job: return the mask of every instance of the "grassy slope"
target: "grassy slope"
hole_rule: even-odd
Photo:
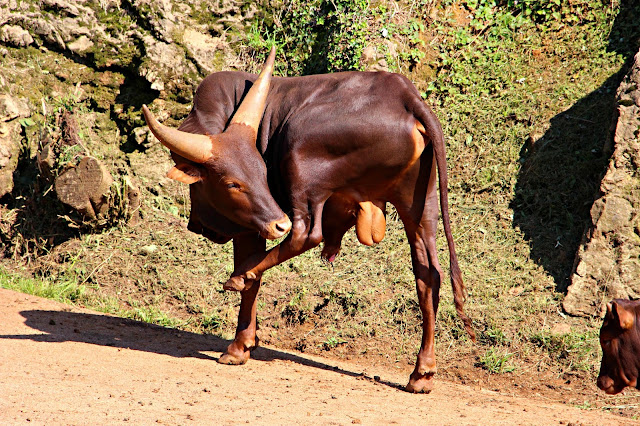
[[[613,95],[629,50],[611,45],[609,34],[627,22],[605,14],[593,22],[545,29],[525,22],[507,23],[484,16],[481,8],[442,10],[430,47],[440,54],[438,79],[430,86],[413,73],[418,88],[427,92],[447,134],[454,235],[469,292],[467,310],[479,334],[479,345],[470,344],[455,316],[448,286],[443,286],[437,341],[441,375],[465,382],[478,382],[506,391],[519,391],[511,382],[519,382],[525,394],[535,392],[583,406],[626,405],[621,411],[633,416],[639,400],[603,399],[593,385],[598,366],[597,319],[569,318],[562,314],[561,301],[576,250],[608,156],[604,147],[614,109]],[[171,209],[149,201],[143,224],[68,240],[29,266],[29,271],[43,281],[18,278],[15,273],[0,269],[1,285],[47,295],[148,321],[232,337],[238,296],[222,292],[220,284],[231,271],[231,246],[214,246],[179,227]],[[278,346],[349,357],[356,356],[409,369],[419,343],[419,316],[406,241],[400,223],[390,219],[386,239],[374,249],[360,246],[351,232],[345,239],[343,253],[332,267],[322,264],[316,249],[267,272],[259,306],[261,341]],[[548,389],[545,384],[568,389],[568,394]],[[448,265],[443,249],[442,265]]]

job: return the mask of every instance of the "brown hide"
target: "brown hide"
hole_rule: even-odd
[[[242,295],[236,337],[219,361],[228,365],[247,362],[251,348],[256,344],[256,294],[264,271],[324,242],[322,257],[331,262],[339,252],[343,235],[354,225],[359,241],[368,245],[380,242],[384,236],[386,202],[393,204],[404,225],[409,242],[419,302],[423,316],[423,340],[407,389],[413,392],[429,392],[436,368],[434,346],[435,323],[442,272],[435,247],[438,218],[441,212],[449,252],[451,281],[456,309],[470,335],[474,338],[469,318],[463,312],[464,290],[449,221],[445,147],[440,123],[408,79],[393,73],[346,72],[333,74],[273,79],[264,106],[264,111],[253,146],[235,139],[213,140],[215,156],[201,164],[172,153],[177,165],[170,176],[190,185],[192,209],[188,228],[215,241],[234,240],[234,272],[223,288],[242,291]],[[232,118],[257,76],[238,72],[219,72],[205,78],[196,92],[193,109],[178,130],[198,135],[220,135],[233,125]],[[291,220],[291,231],[281,243],[265,251],[264,239],[286,227],[276,214],[284,211]],[[228,185],[236,185],[245,198],[236,200],[234,193],[218,189],[221,180]],[[271,232],[264,227],[268,223],[275,224]]]
[[[617,394],[627,387],[635,387],[640,389],[639,379],[640,367],[640,300],[632,301],[621,299],[616,299],[607,305],[607,310],[600,333],[600,341],[603,354],[599,376],[597,380],[598,387],[609,394]]]

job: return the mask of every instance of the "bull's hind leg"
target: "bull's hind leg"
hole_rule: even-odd
[[[441,283],[442,271],[437,259],[437,254],[435,242],[435,234],[437,226],[437,220],[429,221],[423,219],[417,228],[407,227],[407,234],[411,248],[412,265],[414,273],[419,304],[422,315],[422,324],[423,332],[421,344],[417,357],[416,365],[408,383],[406,389],[411,392],[430,392],[433,386],[433,377],[436,372],[435,341],[435,326],[437,311],[439,303],[439,294]]]
[[[220,357],[219,362],[224,364],[235,365],[245,364],[250,357],[250,351],[258,346],[258,340],[256,336],[257,324],[257,296],[261,282],[261,274],[258,274],[254,280],[246,280],[247,290],[241,292],[241,300],[235,337],[233,342],[228,347],[225,353]],[[236,268],[245,259],[249,256],[256,253],[264,252],[265,248],[265,240],[257,235],[248,235],[234,238],[234,263]]]
[[[433,377],[436,372],[435,341],[435,326],[442,275],[442,270],[437,259],[436,238],[439,211],[436,172],[430,155],[424,153],[421,158],[420,170],[414,182],[418,182],[411,192],[407,192],[402,203],[395,205],[404,224],[411,250],[412,264],[420,309],[423,317],[422,321],[423,332],[421,344],[418,354],[415,368],[406,387],[409,392],[430,392],[434,381]]]

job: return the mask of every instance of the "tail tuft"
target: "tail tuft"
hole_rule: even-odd
[[[463,323],[465,329],[473,342],[476,342],[476,336],[473,330],[471,320],[464,312],[463,306],[466,298],[464,284],[461,278],[461,273],[456,263],[455,268],[451,268],[451,277],[454,299],[454,303],[458,317],[460,318]]]

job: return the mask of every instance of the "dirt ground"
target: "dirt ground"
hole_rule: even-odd
[[[216,337],[169,329],[114,317],[7,290],[0,288],[0,424],[234,424],[243,423],[266,424],[488,424],[523,425],[527,424],[594,425],[640,424],[636,421],[606,414],[529,399],[509,397],[496,392],[440,381],[430,395],[413,395],[400,390],[406,379],[405,373],[290,353],[270,348],[258,348],[253,354],[254,359],[244,366],[230,367],[215,362],[228,342]]]

